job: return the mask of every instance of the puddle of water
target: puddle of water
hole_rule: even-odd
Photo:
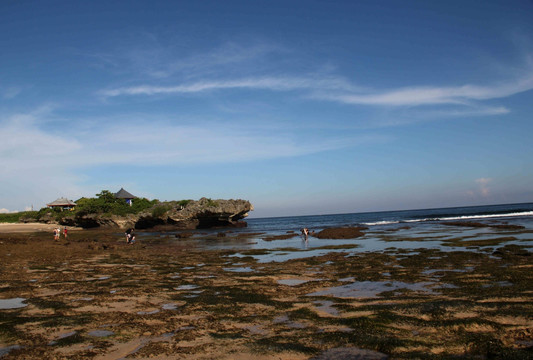
[[[255,270],[249,267],[240,267],[238,268],[223,268],[224,271],[233,272],[254,272]]]
[[[88,332],[88,335],[94,337],[106,337],[116,334],[112,331],[106,330],[95,330]]]
[[[286,324],[286,326],[290,328],[297,329],[303,329],[307,327],[305,324],[297,322],[289,321],[284,323]]]
[[[341,298],[371,298],[376,297],[382,292],[402,289],[406,289],[414,291],[420,291],[428,293],[432,293],[432,290],[427,287],[435,284],[430,282],[408,283],[398,281],[386,282],[361,281],[363,282],[357,282],[337,287],[328,288],[328,289],[308,294],[306,296],[331,296]]]
[[[273,319],[273,322],[276,324],[283,323],[289,321],[289,319],[287,315],[285,313],[284,315],[278,316]]]
[[[95,299],[92,297],[86,297],[84,298],[79,298],[71,300],[74,302],[79,301],[91,301]]]
[[[297,286],[308,282],[313,280],[292,279],[282,279],[277,281],[278,283],[278,284],[290,286]]]
[[[0,357],[1,357],[8,354],[9,352],[13,350],[17,350],[23,348],[19,345],[10,345],[12,346],[3,347],[5,348],[0,348]]]
[[[182,331],[193,330],[196,328],[193,326],[183,326],[179,328],[178,327],[177,331]]]
[[[77,334],[77,331],[74,331],[59,335],[56,339],[48,343],[49,346],[53,346],[57,344],[59,340],[67,338],[73,336]]]
[[[179,307],[178,306],[177,304],[170,303],[162,305],[162,309],[165,310],[175,310]]]
[[[188,285],[181,285],[173,289],[181,291],[182,290],[193,290],[199,288],[199,286],[190,284]]]
[[[422,274],[427,275],[431,275],[435,273],[446,272],[458,272],[462,273],[472,271],[471,269],[429,269],[424,271],[423,270]]]
[[[326,313],[333,316],[339,316],[339,311],[332,306],[336,304],[334,302],[326,300],[322,301],[314,301],[314,305],[315,304],[317,309]]]
[[[161,311],[158,309],[154,309],[156,310],[148,311],[140,311],[136,313],[139,315],[149,315],[158,313]]]
[[[302,329],[307,327],[305,324],[297,322],[290,321],[289,317],[285,314],[277,317],[273,319],[273,323],[278,324],[283,324],[290,328],[298,329]]]
[[[500,281],[490,284],[483,284],[482,286],[483,288],[496,287],[508,287],[513,286],[513,283],[506,281]]]
[[[26,307],[28,305],[23,303],[27,299],[23,298],[13,298],[11,299],[0,299],[0,310],[14,309]]]
[[[251,334],[256,335],[267,335],[268,333],[268,332],[264,330],[261,326],[257,325],[248,325],[250,326],[245,326],[244,329],[248,330]]]

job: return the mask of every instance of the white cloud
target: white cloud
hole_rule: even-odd
[[[492,180],[491,178],[480,178],[475,180],[475,181],[479,186],[479,193],[480,193],[482,197],[488,197],[490,194],[490,189],[488,185]]]
[[[444,104],[468,104],[473,100],[486,100],[498,98],[504,98],[515,94],[533,89],[533,75],[530,75],[525,78],[512,82],[490,86],[485,86],[467,85],[456,87],[409,87],[370,94],[352,94],[325,96],[326,99],[351,104],[374,105],[399,106],[410,106]]]
[[[312,99],[324,100],[347,104],[358,105],[397,107],[412,107],[432,105],[446,105],[461,106],[462,110],[441,111],[442,116],[464,116],[497,115],[508,113],[509,109],[502,106],[487,106],[482,103],[488,100],[504,98],[533,89],[533,71],[528,70],[514,80],[483,86],[468,84],[454,87],[424,86],[405,87],[389,90],[376,90],[372,91],[355,85],[342,77],[326,74],[291,76],[272,76],[237,78],[231,78],[223,80],[213,80],[208,78],[204,80],[192,82],[183,82],[172,86],[146,84],[101,90],[98,95],[108,98],[120,96],[151,96],[165,94],[171,94],[175,95],[227,90],[231,89],[264,90],[279,92],[298,91],[304,96]]]
[[[258,78],[247,78],[234,80],[218,81],[205,81],[173,86],[160,86],[144,85],[111,89],[101,91],[100,94],[106,97],[112,97],[124,95],[146,95],[195,93],[207,91],[230,89],[249,89],[279,91],[306,90],[318,89],[323,90],[347,90],[354,89],[354,87],[341,78],[331,77],[262,77]]]
[[[167,166],[180,165],[242,162],[298,156],[353,146],[363,142],[374,141],[372,137],[351,137],[347,136],[333,137],[321,136],[319,142],[311,138],[302,142],[295,133],[280,129],[256,129],[239,124],[233,126],[226,124],[208,123],[185,126],[175,124],[152,117],[131,119],[127,123],[111,118],[86,121],[71,121],[70,126],[59,130],[42,128],[54,114],[43,109],[26,114],[17,114],[0,119],[0,169],[0,189],[10,189],[1,195],[0,206],[10,208],[28,207],[33,204],[37,208],[61,196],[74,199],[87,195],[87,189],[78,185],[84,180],[83,173],[87,168],[104,165]],[[95,123],[94,127],[86,127],[86,123]]]
[[[17,96],[22,92],[22,88],[20,87],[7,87],[9,88],[0,89],[0,93],[3,98],[8,100],[11,99],[15,98]]]

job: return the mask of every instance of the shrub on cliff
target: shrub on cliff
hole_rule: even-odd
[[[76,201],[77,205],[74,211],[75,216],[79,217],[90,214],[104,214],[124,216],[130,214],[137,214],[153,206],[159,202],[158,200],[153,200],[151,201],[145,198],[137,198],[133,200],[133,203],[131,207],[124,199],[119,199],[115,198],[114,194],[107,190],[103,190],[98,194],[96,194],[97,198],[81,198]]]
[[[163,205],[158,205],[152,208],[152,217],[157,218],[161,217],[171,209],[172,209],[172,206],[167,204],[161,204]]]

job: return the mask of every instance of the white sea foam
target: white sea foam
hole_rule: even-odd
[[[387,225],[401,223],[414,223],[432,221],[444,221],[463,220],[484,219],[501,218],[516,217],[529,216],[533,216],[533,211],[529,211],[525,212],[518,212],[499,214],[472,215],[455,216],[441,217],[436,217],[417,219],[393,220],[385,220],[381,221],[361,223],[364,225],[370,226],[381,225]]]
[[[505,214],[499,214],[477,215],[473,215],[463,216],[451,217],[441,218],[438,220],[457,220],[478,219],[494,218],[507,217],[529,216],[533,216],[533,210],[528,212],[511,213]]]
[[[390,220],[392,221],[384,221],[370,222],[362,223],[362,225],[372,226],[377,225],[383,225],[396,224],[401,222],[399,221],[394,221]]]

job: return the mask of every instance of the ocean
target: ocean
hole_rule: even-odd
[[[235,251],[234,257],[252,256],[259,262],[281,262],[294,259],[325,255],[332,252],[342,252],[350,256],[364,252],[400,251],[414,253],[420,249],[436,249],[442,251],[493,251],[495,247],[511,245],[533,248],[533,203],[514,204],[394,211],[323,215],[258,218],[247,219],[248,226],[244,228],[199,229],[192,231],[193,236],[186,239],[175,238],[175,241],[185,247],[209,250],[230,250]],[[364,236],[353,239],[319,239],[312,234],[330,227],[344,227],[346,226],[365,226]],[[464,221],[497,225],[505,224],[522,226],[523,228],[474,227],[466,226],[447,226],[445,222]],[[140,242],[155,237],[163,237],[172,238],[173,232],[146,232],[138,234]],[[305,227],[312,232],[306,241],[300,234],[300,229]],[[248,250],[260,251],[260,253],[243,255]],[[275,238],[275,236],[295,234],[291,237]],[[477,241],[476,246],[471,246],[473,241]]]
[[[509,204],[482,206],[476,206],[445,208],[374,212],[303,216],[261,218],[245,219],[249,226],[245,231],[275,233],[282,233],[288,231],[297,231],[302,228],[306,227],[313,231],[318,231],[325,228],[348,226],[358,226],[386,228],[400,224],[409,224],[409,226],[434,224],[438,222],[455,221],[471,221],[482,222],[499,220],[514,223],[533,223],[533,203],[521,203],[519,204]]]

